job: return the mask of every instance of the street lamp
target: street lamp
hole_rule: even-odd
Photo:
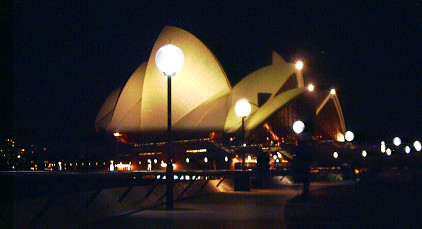
[[[345,136],[344,134],[345,138],[345,139],[348,143],[349,149],[349,154],[351,151],[351,142],[354,138],[354,133],[350,131],[346,131]]]
[[[401,139],[399,137],[395,137],[393,140],[393,143],[395,146],[399,146],[401,143]]]
[[[367,156],[367,151],[365,150],[362,151],[362,156],[365,157]]]
[[[339,155],[337,154],[339,153],[335,152],[334,151],[333,156],[336,160],[337,159]]]
[[[173,165],[172,138],[171,127],[172,123],[171,122],[171,77],[175,75],[182,67],[184,63],[184,54],[182,50],[178,47],[169,43],[168,45],[162,46],[157,52],[155,58],[156,65],[159,70],[167,77],[168,81],[168,89],[167,93],[168,103],[168,128],[167,132],[168,136],[168,151],[167,155],[166,178],[166,209],[169,210],[173,209]]]
[[[310,90],[311,92],[315,90],[315,86],[313,84],[309,84],[307,88],[309,92]]]
[[[350,131],[347,131],[345,134],[345,140],[349,142],[351,142],[354,138],[354,133]]]
[[[419,151],[417,152],[421,151],[422,147],[421,143],[419,141],[415,141],[413,144],[414,147],[416,151]]]
[[[305,124],[301,121],[296,121],[293,125],[293,129],[296,134],[298,134],[302,133],[305,128]]]
[[[245,138],[244,121],[247,116],[251,113],[251,106],[249,102],[245,99],[240,99],[235,105],[235,112],[237,116],[241,117],[242,120],[241,133],[243,141],[243,145],[245,145]],[[242,170],[244,169],[245,159],[245,152],[243,148],[242,157]]]
[[[302,61],[297,61],[295,66],[297,70],[302,70],[304,65]]]

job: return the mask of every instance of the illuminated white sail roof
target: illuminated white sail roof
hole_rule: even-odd
[[[246,99],[252,104],[252,111],[245,121],[245,129],[248,133],[263,123],[266,119],[305,91],[302,75],[292,63],[288,63],[277,53],[273,52],[272,64],[263,67],[249,74],[232,88],[223,69],[214,55],[201,41],[191,34],[179,28],[166,26],[162,31],[156,41],[150,55],[149,61],[139,66],[129,79],[123,89],[117,89],[106,99],[97,116],[95,123],[95,128],[113,132],[139,133],[162,132],[167,129],[167,78],[157,68],[155,62],[155,54],[159,48],[169,43],[177,46],[183,50],[185,58],[185,62],[181,70],[172,77],[172,125],[174,130],[181,131],[215,131],[234,132],[240,128],[241,120],[234,112],[234,104],[241,99]],[[336,96],[332,96],[335,102],[339,117],[344,128],[344,121],[340,105]],[[297,82],[295,87],[280,91],[291,77]],[[268,100],[262,104],[258,104],[258,93],[263,93],[269,95]]]

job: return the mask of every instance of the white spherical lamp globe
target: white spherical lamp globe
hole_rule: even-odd
[[[302,61],[297,61],[295,66],[297,70],[302,70],[304,65]]]
[[[417,152],[421,151],[422,147],[421,143],[419,141],[415,141],[413,144],[414,147],[416,151],[419,151]]]
[[[401,143],[401,139],[399,137],[395,137],[393,140],[393,143],[395,146],[399,146]]]
[[[174,45],[170,44],[163,46],[157,51],[155,58],[155,61],[158,69],[162,72],[167,76],[172,76],[181,69],[184,63],[184,54],[182,50],[178,47]]]
[[[354,139],[354,135],[353,132],[349,131],[348,130],[345,134],[345,140],[350,142],[351,141]]]
[[[334,151],[333,156],[336,160],[337,159],[339,155],[336,151],[335,153]]]
[[[248,116],[251,112],[251,106],[249,102],[245,99],[242,99],[238,101],[235,106],[235,111],[236,115],[240,117],[244,117]]]
[[[302,133],[305,128],[305,124],[301,121],[296,121],[293,125],[293,129],[295,133],[300,134],[298,133]]]

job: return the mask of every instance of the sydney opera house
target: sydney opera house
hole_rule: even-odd
[[[162,30],[153,47],[148,61],[141,64],[130,77],[124,86],[116,89],[106,99],[98,113],[94,126],[98,132],[116,133],[117,140],[133,146],[130,161],[138,169],[158,169],[166,154],[167,106],[167,79],[157,67],[155,61],[155,56],[159,48],[170,43],[182,48],[185,58],[184,66],[172,79],[172,126],[175,144],[174,149],[176,156],[176,169],[187,168],[230,168],[242,160],[236,153],[240,147],[247,151],[246,163],[254,164],[258,152],[267,152],[274,164],[288,163],[292,158],[292,153],[300,136],[293,131],[292,126],[295,121],[300,120],[306,124],[305,131],[302,135],[314,142],[343,142],[346,129],[342,110],[335,90],[319,90],[303,77],[301,66],[286,62],[278,53],[272,52],[272,63],[249,74],[235,85],[231,85],[226,73],[213,53],[195,36],[179,28],[167,26]],[[251,104],[251,112],[244,120],[244,131],[240,131],[243,120],[235,114],[235,103],[244,98]],[[241,144],[244,138],[247,145]]]

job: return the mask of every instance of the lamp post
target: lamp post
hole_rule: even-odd
[[[417,152],[421,151],[422,147],[421,143],[417,140],[413,143],[413,145],[414,147]]]
[[[172,148],[171,111],[171,77],[175,75],[182,67],[184,63],[184,54],[182,50],[178,47],[169,43],[168,45],[162,46],[157,52],[155,57],[155,61],[158,69],[167,77],[168,85],[167,89],[168,109],[168,127],[167,131],[168,137],[168,150],[167,155],[166,178],[166,209],[169,210],[173,209],[173,152]]]
[[[399,146],[401,143],[401,139],[399,137],[395,137],[393,140],[393,143],[395,146]]]
[[[345,139],[348,143],[349,153],[351,152],[351,141],[353,141],[354,137],[354,133],[351,131],[346,131],[345,134]]]
[[[245,99],[242,99],[238,101],[235,106],[235,112],[237,116],[241,117],[242,121],[241,129],[242,141],[242,145],[245,146],[245,138],[244,121],[247,116],[251,113],[251,106],[249,102]],[[243,148],[242,157],[242,171],[245,167],[245,152]]]

